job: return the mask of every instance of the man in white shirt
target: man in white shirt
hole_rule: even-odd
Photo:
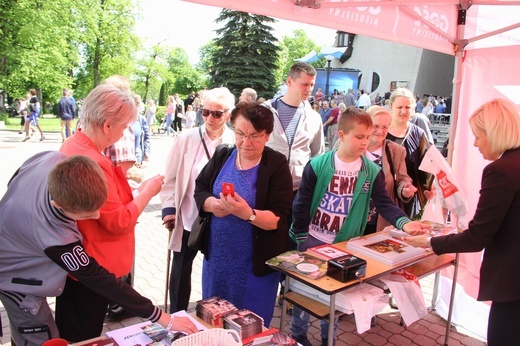
[[[368,91],[364,91],[364,93],[359,97],[358,104],[358,108],[365,109],[369,108],[371,105],[371,100]]]

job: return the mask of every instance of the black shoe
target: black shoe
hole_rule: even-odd
[[[290,337],[303,346],[312,346],[311,342],[308,339],[306,334],[304,334],[297,336],[293,335]]]
[[[108,321],[113,322],[118,322],[131,317],[135,317],[135,315],[126,310],[122,307],[116,304],[111,306],[110,306],[108,310],[107,317]]]

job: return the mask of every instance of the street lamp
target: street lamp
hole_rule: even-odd
[[[326,79],[325,94],[327,98],[329,95],[329,86],[330,74],[332,69],[330,65],[333,57],[333,55],[329,55],[325,56],[326,60],[327,60],[326,75]]]

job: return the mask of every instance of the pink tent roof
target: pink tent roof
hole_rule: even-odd
[[[221,7],[316,25],[390,41],[402,43],[454,55],[459,44],[470,43],[465,48],[479,48],[520,44],[520,1],[490,0],[472,0],[469,7],[470,1],[448,0],[390,0],[370,1],[336,0],[187,0],[192,2]],[[466,24],[462,34],[459,33],[458,23],[465,18]],[[458,12],[462,8],[469,8],[464,12]],[[472,43],[476,37],[478,44]]]

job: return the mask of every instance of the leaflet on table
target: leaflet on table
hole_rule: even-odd
[[[294,250],[288,251],[266,261],[268,265],[282,268],[290,271],[295,272],[310,278],[317,279],[325,275],[327,270],[327,261],[315,257],[305,253]]]
[[[421,223],[430,225],[433,229],[429,232],[432,237],[433,237],[451,234],[457,233],[457,227],[453,225],[447,225],[429,221],[425,220],[422,220]]]
[[[456,233],[457,229],[455,226],[442,224],[425,220],[420,223],[429,225],[433,228],[428,233],[433,237],[439,236]],[[388,230],[389,236],[400,237],[406,237],[411,236],[404,231],[397,229],[393,227]]]
[[[318,254],[329,259],[337,258],[340,257],[348,255],[348,253],[342,251],[334,247],[329,244],[324,244],[319,246],[311,247],[307,250],[309,251]]]
[[[106,335],[112,339],[119,346],[151,345],[159,346],[160,345],[170,345],[174,340],[187,335],[177,331],[168,331],[157,323],[147,321],[144,322],[107,332]],[[177,317],[189,317],[199,330],[207,329],[185,311],[180,311],[173,314]]]
[[[392,266],[401,264],[407,261],[423,256],[426,251],[425,249],[409,245],[388,235],[379,234],[374,236],[364,237],[349,240],[346,246],[347,250],[363,254],[384,263]]]

